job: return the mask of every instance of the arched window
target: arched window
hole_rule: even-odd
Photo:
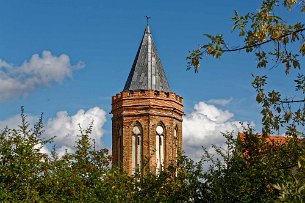
[[[176,126],[174,130],[174,145],[173,147],[174,151],[174,155],[176,167],[176,171],[175,174],[177,177],[178,173],[177,169],[178,155],[178,127]]]
[[[174,155],[176,163],[177,163],[178,155],[178,127],[176,126],[174,130],[174,148],[175,152],[174,150]]]
[[[120,126],[118,133],[117,152],[117,159],[118,167],[122,166],[121,165],[121,158],[122,148],[121,150],[122,146],[122,129]]]
[[[136,172],[141,170],[142,166],[142,128],[140,124],[138,123],[133,127],[132,146],[132,170],[133,174]]]
[[[164,164],[164,160],[165,142],[164,136],[165,132],[164,127],[161,123],[157,125],[156,130],[156,173],[158,174],[163,170]]]

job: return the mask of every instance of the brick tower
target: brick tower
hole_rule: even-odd
[[[112,148],[113,164],[121,168],[131,175],[138,171],[140,172],[145,169],[158,173],[170,164],[175,164],[177,159],[178,154],[182,148],[182,127],[183,105],[183,98],[177,95],[170,90],[160,59],[153,41],[149,26],[147,25],[141,42],[123,91],[112,97]]]

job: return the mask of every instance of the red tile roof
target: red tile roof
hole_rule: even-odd
[[[292,137],[285,136],[273,135],[269,135],[269,136],[265,138],[266,142],[270,144],[285,144],[289,138],[290,138]],[[249,135],[247,133],[241,132],[238,134],[238,138],[241,140],[246,140]],[[264,137],[261,135],[256,136],[261,139]]]

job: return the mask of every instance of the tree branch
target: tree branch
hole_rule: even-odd
[[[303,28],[298,30],[285,34],[280,36],[280,37],[273,39],[272,38],[261,43],[250,45],[244,46],[239,48],[231,49],[224,49],[221,51],[226,52],[231,52],[243,50],[245,49],[258,47],[265,44],[270,42],[273,41],[286,37],[290,35],[295,34],[300,32],[305,31],[305,28]]]
[[[288,169],[298,166],[298,164],[294,163],[294,164],[283,166],[276,167],[279,169]]]
[[[301,100],[290,100],[280,101],[280,103],[298,103],[305,102],[305,99]]]

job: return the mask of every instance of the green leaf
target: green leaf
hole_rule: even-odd
[[[293,67],[295,68],[299,68],[300,70],[300,63],[296,60],[294,60],[293,63]]]
[[[278,184],[273,184],[273,187],[278,190],[281,190],[283,188]]]
[[[300,48],[300,52],[302,55],[303,57],[305,54],[305,43],[303,43]]]

